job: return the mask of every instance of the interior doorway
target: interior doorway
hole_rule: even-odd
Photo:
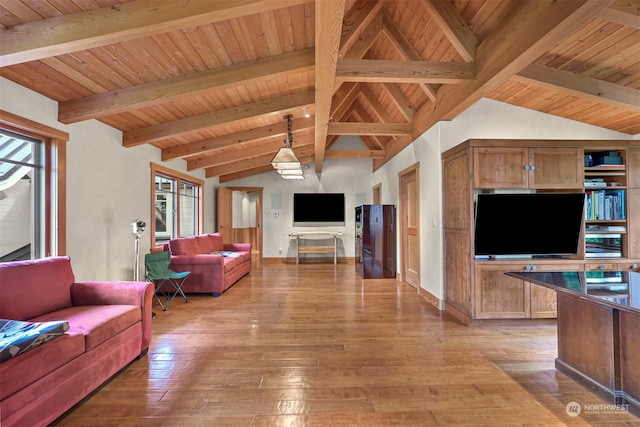
[[[243,242],[252,244],[252,254],[261,257],[263,236],[262,224],[263,220],[262,207],[263,187],[218,187],[217,202],[216,229],[223,237],[224,242],[236,243]]]
[[[420,220],[419,205],[419,162],[398,173],[399,182],[400,216],[400,280],[404,281],[417,289],[420,289],[420,245],[419,224]]]
[[[373,204],[381,204],[382,196],[382,185],[383,184],[379,183],[372,187],[372,196]]]

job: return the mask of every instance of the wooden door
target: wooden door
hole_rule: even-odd
[[[579,189],[583,187],[584,181],[584,160],[581,148],[530,148],[528,165],[530,169],[529,187],[540,189],[548,188],[555,189]]]
[[[474,188],[528,188],[528,171],[526,168],[528,162],[527,149],[522,147],[518,148],[502,147],[479,147],[474,149],[473,163],[474,171]]]
[[[402,280],[418,289],[420,286],[420,253],[419,230],[419,195],[418,166],[407,169],[399,174],[400,182],[401,226],[400,230],[402,254],[401,255],[401,276]]]
[[[224,243],[234,243],[232,223],[233,213],[232,199],[233,191],[230,189],[223,187],[217,187],[217,225],[216,230],[222,235]]]

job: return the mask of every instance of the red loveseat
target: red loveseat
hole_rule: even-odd
[[[171,261],[170,268],[174,271],[190,271],[191,273],[185,281],[182,288],[185,293],[209,293],[217,297],[251,271],[251,243],[245,243],[225,244],[220,233],[214,233],[174,239],[165,244],[163,250],[171,251]]]
[[[52,257],[35,260],[0,263],[0,317],[5,325],[13,323],[27,326],[63,323],[65,327],[49,340],[36,340],[18,350],[19,334],[2,334],[3,361],[0,365],[0,423],[1,427],[44,426],[55,420],[135,359],[146,355],[151,340],[152,302],[155,286],[146,282],[106,281],[76,282],[69,257]]]

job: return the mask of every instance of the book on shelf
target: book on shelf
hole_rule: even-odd
[[[606,169],[625,169],[625,166],[627,165],[621,164],[598,164],[600,165],[596,165],[592,166],[595,168]]]
[[[621,225],[604,225],[590,224],[586,226],[586,231],[590,232],[591,231],[595,231],[599,232],[603,231],[610,232],[626,232],[626,227]]]
[[[585,220],[625,220],[626,216],[625,198],[625,194],[624,190],[591,190],[585,192]]]

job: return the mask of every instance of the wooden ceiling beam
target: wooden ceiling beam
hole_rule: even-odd
[[[265,79],[291,76],[297,73],[313,71],[314,67],[314,48],[298,51],[227,66],[207,71],[185,75],[132,87],[72,100],[60,102],[59,107],[59,121],[66,124],[97,118],[169,102],[174,102],[189,97],[201,95],[207,92],[227,89],[239,86],[251,84]]]
[[[334,0],[330,1],[316,1],[315,6],[315,55],[315,92],[316,113],[315,134],[315,173],[321,173],[324,159],[324,153],[326,148],[327,130],[331,109],[331,103],[335,78],[336,66],[340,46],[345,4],[345,0]]]
[[[383,105],[368,85],[361,85],[361,96],[376,114],[378,120],[385,123],[393,122],[393,118],[389,112],[387,107]]]
[[[330,122],[328,128],[328,135],[381,135],[385,136],[402,135],[410,134],[412,127],[410,123],[369,123],[347,122]]]
[[[475,65],[468,63],[450,63],[423,61],[369,60],[371,59],[357,60],[344,59],[338,62],[335,77],[337,82],[373,82],[396,83],[434,83],[447,84],[467,83],[475,78]]]
[[[162,149],[161,160],[165,161],[197,155],[203,154],[223,148],[236,145],[274,137],[283,137],[287,135],[288,127],[287,122],[283,122],[258,128],[251,129],[191,143]],[[298,119],[294,119],[292,123],[294,135],[298,133],[313,127],[313,119],[307,118],[302,118]]]
[[[385,150],[327,150],[325,154],[325,158],[340,159],[367,159],[384,158],[385,154]]]
[[[425,106],[415,115],[413,137],[415,139],[440,120],[451,120],[481,99],[486,96],[557,44],[608,6],[614,0],[578,0],[555,2],[542,2],[535,0],[514,2],[515,11],[504,20],[495,32],[489,35],[478,47],[476,55],[476,78],[469,85],[445,86],[439,89],[438,100],[435,106]]]
[[[382,89],[386,91],[389,96],[391,100],[408,122],[412,122],[415,113],[415,109],[409,100],[398,86],[390,83],[386,83],[381,85]]]
[[[599,17],[605,20],[632,28],[636,29],[640,29],[640,20],[638,14],[629,13],[629,12],[621,10],[617,10],[613,8],[606,8],[601,11]],[[640,13],[640,12],[637,8],[638,4],[636,0],[636,10],[635,8],[636,13]]]
[[[359,123],[369,123],[373,122],[372,118],[370,117],[368,113],[364,108],[362,104],[358,99],[354,104],[351,113],[349,117],[355,119],[352,121]],[[358,135],[366,147],[371,150],[384,149],[384,145],[379,135]]]
[[[93,10],[35,21],[9,27],[0,28],[0,67],[12,65],[70,53],[157,34],[198,26],[306,3],[311,0],[252,0],[178,1],[168,2],[153,0],[139,0],[132,2],[113,5]]]
[[[536,64],[527,67],[511,79],[523,83],[546,88],[558,92],[623,109],[640,112],[640,90],[623,86],[586,76],[584,76],[561,70]]]
[[[466,63],[467,62],[474,62],[476,50],[480,40],[467,24],[458,12],[453,3],[447,1],[423,0],[423,4],[425,5],[434,21]]]
[[[382,0],[371,1],[367,0],[359,0],[353,5],[345,16],[342,26],[340,38],[339,50],[338,54],[340,59],[346,57],[347,53],[351,51],[354,45],[358,43],[361,36],[374,20],[382,8],[383,2]]]
[[[352,46],[350,50],[340,55],[340,58],[351,59],[358,59],[363,58],[365,54],[366,54],[382,32],[383,28],[382,13],[378,13],[365,29],[363,30],[361,35]]]
[[[315,92],[311,90],[272,99],[268,99],[253,103],[207,113],[127,131],[123,132],[123,146],[130,147],[183,135],[191,132],[205,130],[220,125],[227,125],[237,122],[270,114],[284,114],[298,108],[307,107],[313,104]]]
[[[348,83],[343,85],[337,93],[332,97],[332,108],[330,116],[330,120],[335,121],[340,121],[351,107],[361,91],[359,83]],[[347,92],[342,89],[349,86],[352,89]]]
[[[383,11],[383,33],[391,44],[399,54],[407,60],[414,61],[422,61],[423,59],[406,37],[399,27],[395,24],[385,11]],[[417,83],[423,91],[432,102],[435,102],[437,95],[437,87],[439,86],[425,83]]]
[[[223,175],[212,175],[211,177],[218,176],[220,184],[233,181],[244,178],[253,177],[256,175],[263,173],[273,172],[274,170],[271,165],[265,165],[254,168],[232,173],[227,174]]]

